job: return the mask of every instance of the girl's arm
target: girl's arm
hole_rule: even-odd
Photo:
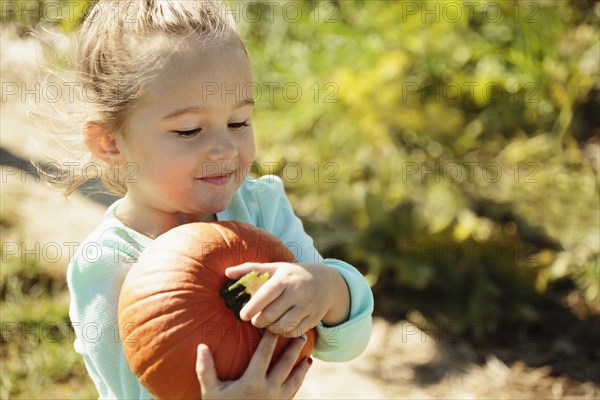
[[[234,205],[232,213],[224,217],[246,220],[273,233],[288,246],[301,264],[326,266],[335,270],[346,286],[345,291],[336,284],[330,285],[329,294],[335,296],[344,303],[344,292],[348,294],[348,305],[338,314],[347,314],[347,319],[333,326],[322,320],[316,324],[318,336],[314,353],[316,357],[326,361],[345,361],[358,356],[366,346],[370,337],[373,306],[372,292],[362,275],[352,266],[340,260],[332,259],[323,259],[317,250],[312,238],[305,232],[301,221],[295,214],[285,194],[283,183],[280,178],[273,176],[265,176],[254,182],[246,184],[240,189],[240,198],[235,200],[240,204]],[[300,294],[309,300],[316,300],[308,293]],[[323,304],[316,302],[316,307]],[[241,274],[243,269],[237,270]]]
[[[316,347],[315,356],[325,361],[345,361],[355,358],[363,352],[367,345],[371,335],[372,315],[374,304],[372,292],[364,278],[353,266],[340,260],[334,259],[325,259],[324,264],[334,269],[344,280],[348,288],[350,299],[349,318],[344,322],[334,326],[327,326],[321,321],[317,326],[317,331],[320,339]]]

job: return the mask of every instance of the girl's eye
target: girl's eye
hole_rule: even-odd
[[[197,128],[195,129],[184,131],[173,131],[176,133],[180,136],[183,137],[191,137],[201,132],[202,129],[201,128]]]
[[[240,130],[251,125],[249,123],[248,121],[243,121],[245,122],[241,122],[231,123],[228,125],[228,127],[234,130]]]

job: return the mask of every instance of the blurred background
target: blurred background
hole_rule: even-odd
[[[341,258],[358,267],[371,284],[375,298],[375,331],[368,349],[358,361],[337,365],[316,363],[299,395],[303,398],[600,398],[600,211],[599,207],[600,125],[600,3],[596,1],[418,1],[340,0],[310,1],[228,2],[253,63],[256,101],[254,123],[258,149],[254,174],[276,173],[282,177],[293,205],[323,256]],[[1,6],[2,138],[2,188],[1,197],[2,263],[0,289],[2,316],[0,391],[1,398],[89,398],[98,397],[73,346],[73,333],[68,320],[68,292],[64,278],[69,252],[98,222],[111,197],[83,191],[65,201],[58,190],[46,188],[29,164],[29,159],[44,161],[45,148],[35,147],[38,130],[27,116],[28,103],[52,102],[54,89],[40,84],[44,65],[67,69],[74,56],[73,38],[84,14],[94,1],[3,1]],[[351,379],[355,386],[343,388],[334,379]]]

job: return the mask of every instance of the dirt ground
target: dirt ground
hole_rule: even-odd
[[[553,376],[551,366],[533,367],[522,361],[504,362],[492,352],[482,360],[469,345],[462,343],[445,343],[434,335],[428,335],[407,321],[391,323],[376,317],[370,343],[366,351],[357,359],[344,363],[327,363],[316,360],[297,397],[307,399],[381,399],[394,398],[425,399],[520,399],[573,398],[600,399],[600,388],[592,382],[581,381],[565,375]],[[2,30],[1,50],[2,54],[1,68],[3,87],[1,111],[2,196],[11,191],[17,191],[25,194],[19,211],[25,222],[23,234],[33,247],[37,242],[42,248],[52,243],[64,250],[59,261],[54,263],[57,273],[63,273],[73,243],[78,243],[100,220],[106,205],[77,193],[65,200],[57,190],[48,187],[24,170],[27,160],[40,158],[40,149],[35,146],[37,132],[26,116],[27,106],[20,95],[8,96],[6,82],[31,86],[37,78],[33,71],[36,67],[34,41],[19,39]]]

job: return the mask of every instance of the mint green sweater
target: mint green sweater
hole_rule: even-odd
[[[121,286],[130,266],[153,240],[127,227],[116,218],[115,211],[120,203],[119,199],[109,207],[102,222],[85,240],[79,247],[68,268],[67,279],[71,295],[70,318],[76,334],[75,350],[83,356],[87,369],[99,392],[100,398],[137,399],[152,399],[128,366],[118,334],[117,311],[118,300]],[[276,176],[266,176],[256,180],[246,180],[234,196],[228,208],[216,216],[218,220],[235,220],[250,223],[271,232],[286,244],[296,256],[299,262],[321,262],[333,268],[346,280],[351,298],[350,315],[348,321],[333,327],[326,327],[321,323],[317,325],[317,340],[313,356],[326,361],[345,361],[358,356],[367,345],[371,330],[373,303],[372,292],[363,277],[356,269],[345,262],[333,259],[323,259],[315,248],[312,238],[305,233],[301,221],[294,213],[285,193],[282,181]]]

